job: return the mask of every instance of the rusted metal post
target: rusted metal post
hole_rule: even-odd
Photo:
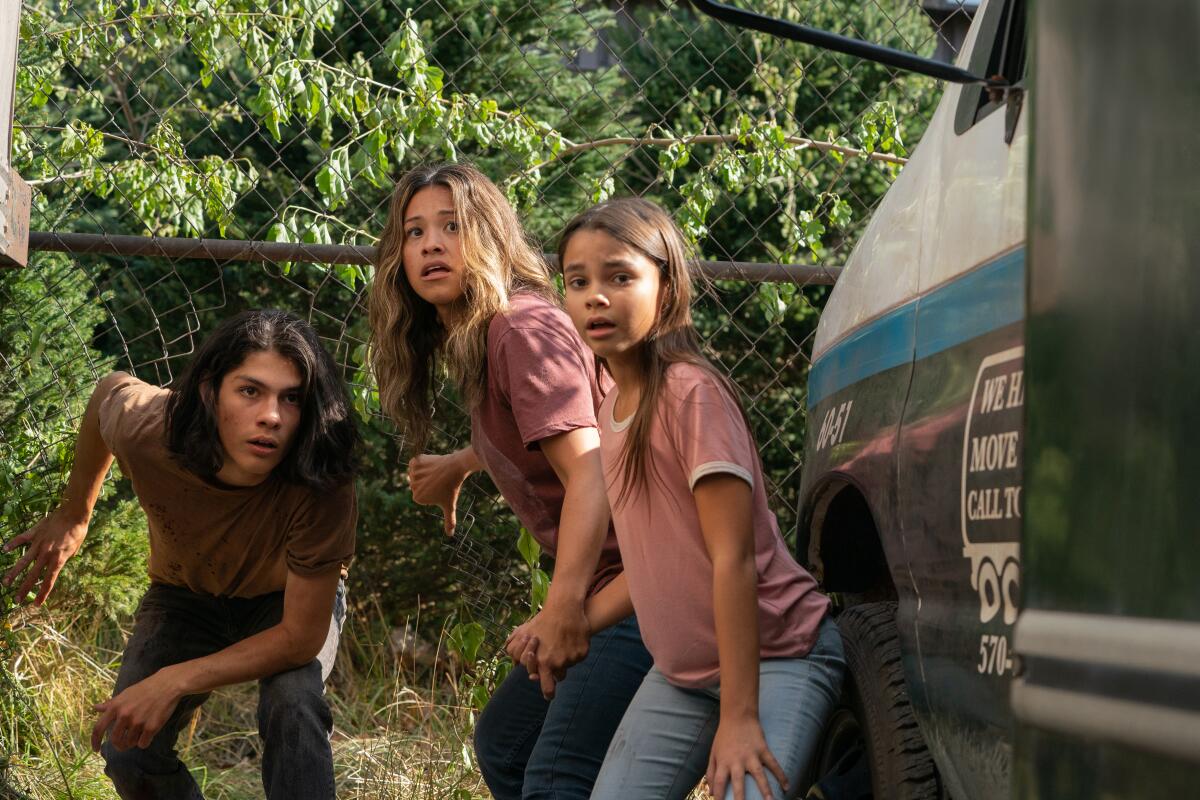
[[[9,266],[23,267],[27,261],[31,196],[30,188],[11,167],[12,130],[15,94],[15,83],[21,7],[21,0],[0,0],[0,267]]]

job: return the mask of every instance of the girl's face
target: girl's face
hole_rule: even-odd
[[[434,185],[420,189],[412,195],[405,210],[402,257],[405,274],[409,284],[420,298],[433,305],[444,321],[447,313],[463,296],[463,266],[459,225],[455,215],[453,199],[449,188]]]
[[[571,235],[564,252],[563,269],[566,308],[584,342],[599,356],[611,362],[633,352],[647,338],[657,319],[661,295],[660,271],[656,263],[638,251],[600,230],[584,229]]]

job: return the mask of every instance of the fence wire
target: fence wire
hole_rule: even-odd
[[[927,123],[942,88],[936,81],[716,23],[682,3],[651,0],[371,0],[26,0],[21,21],[13,164],[34,190],[32,231],[372,245],[382,228],[390,189],[404,169],[430,160],[469,159],[493,178],[517,207],[532,237],[550,252],[566,220],[598,199],[633,194],[651,197],[672,212],[705,260],[840,266]],[[243,308],[270,305],[297,311],[315,326],[351,384],[366,432],[359,556],[352,575],[355,589],[377,594],[392,615],[459,605],[499,643],[527,595],[528,575],[515,547],[518,524],[484,475],[472,479],[460,502],[468,530],[447,542],[433,513],[412,504],[404,476],[408,451],[378,411],[364,364],[370,266],[33,252],[27,269],[0,272],[0,491],[6,540],[45,513],[60,493],[80,413],[97,378],[115,368],[167,385],[216,321]],[[694,314],[708,353],[739,385],[762,451],[773,506],[785,531],[794,530],[804,436],[807,354],[828,286],[715,279],[703,285]],[[763,0],[753,10],[927,56],[952,59],[976,4],[970,0]],[[433,447],[440,452],[466,442],[465,414],[447,390]],[[101,504],[115,509],[130,496],[120,485]]]

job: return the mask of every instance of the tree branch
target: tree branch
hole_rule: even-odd
[[[571,144],[561,150],[553,157],[528,168],[526,172],[534,170],[579,153],[610,146],[620,146],[637,147],[650,145],[666,147],[677,144],[691,145],[700,144],[717,144],[737,142],[744,137],[739,134],[699,134],[679,138],[657,137],[613,137],[576,144]],[[879,152],[870,152],[829,142],[824,142],[803,137],[788,136],[784,143],[797,146],[801,149],[812,149],[824,152],[835,152],[852,157],[864,157],[869,160],[898,165],[905,165],[908,159]]]

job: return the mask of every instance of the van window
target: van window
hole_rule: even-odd
[[[967,67],[974,74],[990,77],[999,75],[1013,85],[1023,85],[1026,65],[1026,0],[992,0],[980,21],[980,30]],[[993,101],[983,86],[967,86],[962,90],[955,120],[955,132],[960,135],[970,129],[976,122],[1005,105],[1004,99]]]

